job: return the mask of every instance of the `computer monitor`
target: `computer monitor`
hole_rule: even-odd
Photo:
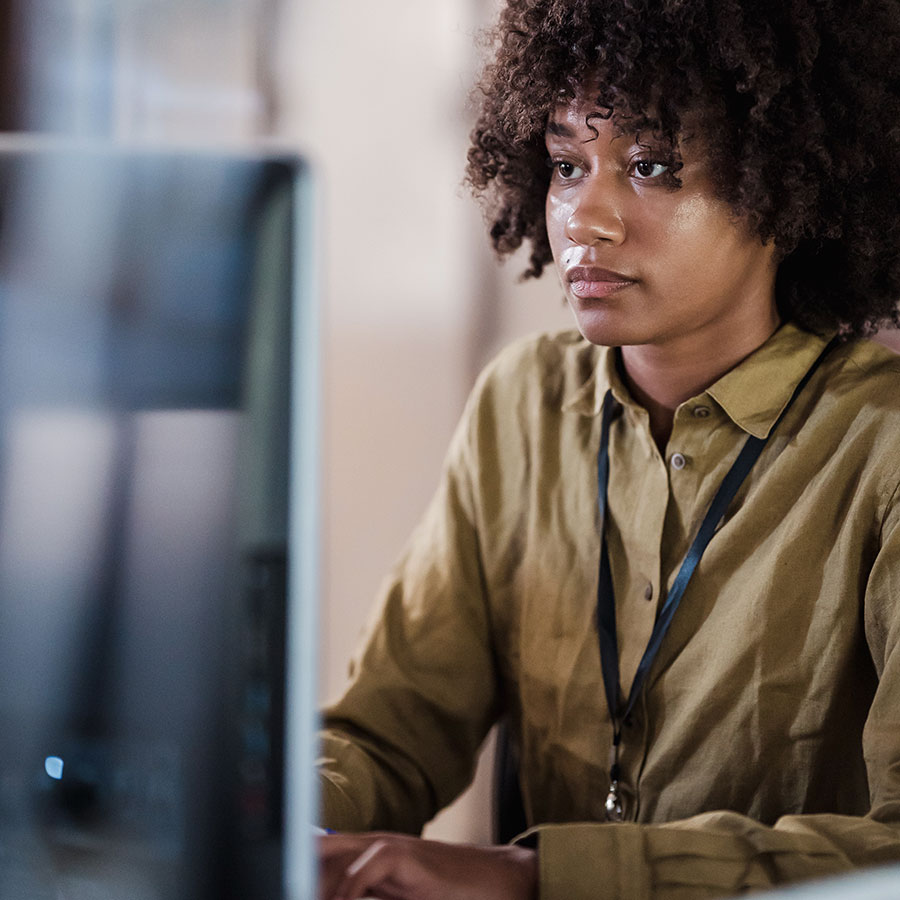
[[[312,741],[316,570],[317,341],[309,173],[301,160],[285,154],[126,149],[8,138],[0,143],[0,897],[26,900],[198,900],[311,896]]]

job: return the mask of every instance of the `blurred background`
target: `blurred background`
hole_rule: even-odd
[[[553,275],[538,284],[517,285],[523,259],[498,266],[489,249],[480,211],[461,183],[473,113],[467,99],[484,50],[478,35],[496,14],[497,0],[113,0],[7,0],[0,8],[0,39],[5,43],[0,64],[0,129],[5,132],[49,133],[122,145],[232,149],[266,146],[300,152],[312,163],[319,197],[318,244],[323,339],[322,540],[319,695],[323,701],[339,694],[347,679],[347,667],[378,588],[437,484],[441,460],[468,391],[482,365],[516,334],[570,324]],[[474,790],[429,827],[432,836],[479,841],[490,840],[489,765],[481,765]]]

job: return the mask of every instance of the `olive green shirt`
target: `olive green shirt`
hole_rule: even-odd
[[[604,823],[611,729],[601,675],[596,620],[599,545],[596,462],[602,398],[610,386],[622,412],[611,424],[608,538],[615,594],[622,684],[626,692],[649,639],[658,608],[714,495],[748,435],[766,436],[825,341],[787,324],[745,361],[678,409],[664,456],[652,440],[647,413],[631,399],[617,371],[616,352],[591,345],[573,331],[530,339],[505,350],[479,379],[452,443],[439,490],[389,580],[345,697],[327,711],[321,762],[324,820],[334,828],[417,830],[469,782],[479,745],[499,714],[507,714],[520,749],[525,813],[538,830],[542,899],[593,898],[703,898],[900,858],[900,357],[870,341],[851,342],[832,351],[775,431],[705,551],[653,666],[621,750],[626,823]]]

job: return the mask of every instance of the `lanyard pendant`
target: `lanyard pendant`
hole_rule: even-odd
[[[607,821],[612,822],[624,822],[624,806],[619,791],[619,782],[620,770],[618,761],[620,740],[621,735],[618,723],[614,730],[612,746],[610,748],[610,784],[604,807]]]
[[[624,809],[621,798],[619,794],[619,782],[612,779],[605,803],[605,811],[607,820],[611,822],[620,822],[624,821]]]

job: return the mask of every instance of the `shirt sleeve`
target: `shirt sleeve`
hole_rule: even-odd
[[[476,388],[451,443],[439,488],[400,560],[385,583],[362,651],[351,664],[351,684],[339,702],[325,710],[319,765],[323,824],[339,830],[385,829],[417,833],[438,810],[453,800],[472,779],[478,748],[496,717],[497,695],[494,654],[470,486],[471,456],[469,434],[477,403]]]
[[[867,816],[857,817],[822,814],[785,816],[770,827],[733,812],[710,812],[684,820],[659,825],[586,823],[539,826],[530,831],[538,835],[542,900],[699,900],[724,896],[783,883],[837,874],[853,868],[900,861],[900,510],[897,490],[888,507],[882,530],[881,545],[866,586],[864,614],[865,634],[880,681],[863,731],[863,751],[869,780],[871,807]],[[837,778],[841,760],[833,761]]]

